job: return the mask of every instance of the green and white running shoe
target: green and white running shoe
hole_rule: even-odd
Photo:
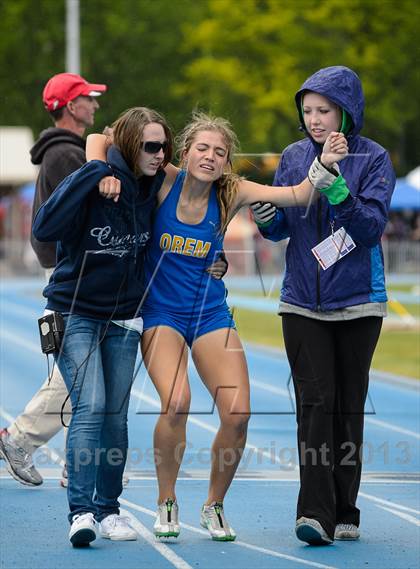
[[[222,503],[214,502],[207,506],[205,504],[202,508],[200,519],[200,525],[204,528],[208,530],[213,540],[220,541],[234,541],[236,538],[236,534],[232,527],[231,528],[225,517]]]
[[[178,537],[180,531],[180,527],[178,517],[178,506],[177,502],[171,499],[167,499],[164,503],[160,504],[157,511],[156,520],[154,526],[154,533],[156,537]]]

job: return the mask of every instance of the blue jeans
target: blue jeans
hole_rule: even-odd
[[[99,522],[110,514],[119,513],[118,498],[122,491],[122,478],[127,455],[128,440],[127,429],[127,418],[130,390],[132,385],[137,352],[140,337],[139,333],[105,321],[92,319],[73,314],[65,317],[65,333],[60,353],[56,355],[57,364],[70,394],[73,412],[67,440],[66,458],[68,473],[68,498],[70,510],[69,518],[70,522],[75,514],[91,512]]]

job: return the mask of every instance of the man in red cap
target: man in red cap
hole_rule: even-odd
[[[62,73],[52,77],[45,86],[43,93],[43,102],[55,125],[43,131],[31,150],[31,159],[34,164],[40,165],[33,206],[33,216],[62,180],[85,163],[85,141],[83,137],[86,128],[93,126],[95,113],[99,106],[96,98],[107,90],[106,84],[91,84],[79,75],[68,73]],[[43,480],[33,463],[32,454],[36,449],[50,440],[62,428],[60,410],[67,397],[67,390],[57,367],[55,365],[51,379],[47,380],[26,406],[22,414],[6,429],[0,430],[0,457],[5,459],[7,468],[11,475],[22,484],[36,486],[42,484]],[[48,281],[56,262],[56,243],[39,243],[32,237],[31,242],[40,263],[45,270]],[[71,410],[68,403],[67,411]]]
[[[93,126],[95,113],[99,106],[96,98],[107,89],[106,85],[89,83],[79,75],[68,73],[62,73],[52,77],[47,83],[43,92],[43,102],[53,121],[55,126],[43,131],[31,150],[32,163],[41,165],[37,181],[33,207],[33,217],[43,202],[47,200],[57,185],[68,175],[82,166],[85,161],[85,141],[83,137],[86,128]],[[39,243],[32,235],[31,240],[32,245],[41,265],[46,269],[54,269],[56,261],[56,243]]]
[[[91,84],[79,75],[70,73],[62,73],[52,77],[47,83],[43,92],[43,100],[45,107],[49,112],[54,111],[67,106],[69,102],[74,102],[80,98],[90,98],[99,96],[108,88],[103,84]],[[89,126],[94,123],[89,123]]]

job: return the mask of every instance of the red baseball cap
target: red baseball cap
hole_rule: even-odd
[[[98,96],[107,90],[107,86],[103,84],[92,84],[79,75],[70,73],[62,73],[54,76],[47,82],[43,92],[43,101],[45,108],[49,111],[56,110],[64,106],[70,101],[80,96]]]

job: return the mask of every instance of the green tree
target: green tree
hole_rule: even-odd
[[[0,80],[2,87],[0,118],[0,124],[10,126],[29,125],[36,131],[48,121],[40,99],[43,88],[50,75],[63,71],[64,65],[65,34],[64,36],[65,9],[64,2],[21,0],[10,1],[0,0]]]
[[[413,148],[418,148],[418,128],[413,129],[419,118],[418,96],[420,79],[418,69],[419,51],[417,37],[420,20],[420,11],[417,4],[409,0],[348,0],[344,2],[340,0],[243,0],[239,3],[228,0],[208,0],[210,16],[193,29],[186,24],[184,31],[186,49],[193,50],[198,54],[193,61],[184,67],[184,80],[179,82],[176,92],[185,97],[190,97],[191,102],[229,116],[239,132],[243,149],[247,151],[280,150],[296,137],[297,121],[293,95],[306,77],[321,67],[340,64],[353,68],[361,76],[366,97],[365,134],[373,137],[389,148],[396,164],[401,170],[414,165],[418,159]]]
[[[374,138],[390,149],[400,173],[404,174],[418,159],[420,111],[418,101],[420,77],[418,68],[419,52],[417,37],[420,20],[420,10],[413,0],[240,0],[80,0],[82,72],[89,80],[109,84],[109,93],[100,100],[101,108],[95,129],[108,124],[125,108],[135,105],[147,105],[162,110],[176,130],[183,125],[192,108],[198,107],[222,114],[231,119],[240,136],[243,150],[251,152],[280,151],[299,135],[293,95],[304,79],[318,68],[336,64],[348,65],[358,72],[363,82],[367,102],[365,134]],[[3,88],[0,123],[4,125],[30,125],[36,134],[50,123],[40,100],[43,87],[50,76],[64,70],[65,46],[65,0],[0,0],[0,77]]]
[[[180,70],[190,56],[182,48],[182,24],[197,21],[203,16],[203,5],[187,0],[117,0],[80,0],[81,72],[89,81],[106,83],[109,87],[108,93],[100,99],[101,109],[97,116],[96,129],[101,128],[117,117],[120,112],[131,106],[151,106],[162,111],[176,128],[181,127],[190,109],[188,101],[178,98],[171,88],[179,78]],[[1,0],[0,37],[0,75],[3,87],[0,125],[30,125],[36,134],[51,123],[41,103],[41,94],[47,80],[53,75],[64,71],[65,59],[65,0]]]
[[[103,114],[109,123],[123,110],[132,106],[149,106],[163,112],[175,129],[182,126],[189,111],[189,102],[177,97],[172,88],[180,77],[180,70],[185,63],[190,61],[191,55],[183,51],[182,25],[187,22],[193,27],[203,14],[203,6],[189,0],[178,0],[174,2],[167,0],[90,0],[82,4],[82,53],[85,53],[83,68],[87,76],[106,82],[110,86],[109,95],[103,98]]]

